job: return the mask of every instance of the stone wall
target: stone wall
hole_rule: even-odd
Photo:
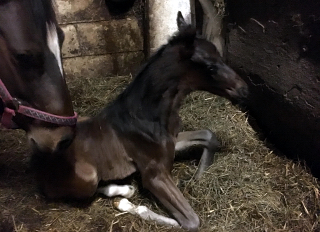
[[[67,78],[77,78],[81,77],[92,78],[96,78],[120,75],[127,75],[135,72],[144,59],[144,54],[143,50],[144,46],[142,21],[143,15],[143,1],[137,0],[132,9],[128,12],[119,16],[113,16],[109,11],[104,1],[98,0],[56,0],[57,17],[58,22],[65,33],[65,40],[62,49],[64,68]]]

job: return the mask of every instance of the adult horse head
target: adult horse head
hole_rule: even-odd
[[[72,127],[76,122],[76,116],[73,110],[71,98],[64,78],[60,50],[64,36],[62,31],[57,24],[51,0],[0,0],[0,96],[2,100],[0,104],[0,115],[2,115],[2,124],[7,127],[12,128],[12,124],[18,128],[24,129],[27,133],[30,142],[33,147],[39,150],[53,152],[66,146],[72,141],[74,134],[74,128]]]

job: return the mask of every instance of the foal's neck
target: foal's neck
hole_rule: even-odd
[[[170,136],[176,136],[179,130],[180,120],[179,115],[179,109],[184,98],[191,91],[183,84],[182,77],[187,74],[183,63],[167,57],[173,53],[169,53],[158,58],[157,61],[147,65],[127,88],[106,110],[106,115],[108,119],[118,131],[126,133],[137,133],[152,140],[157,140]]]

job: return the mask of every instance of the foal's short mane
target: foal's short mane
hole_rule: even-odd
[[[179,31],[169,39],[167,44],[162,45],[157,51],[157,52],[152,55],[148,60],[148,62],[143,65],[142,66],[137,74],[135,78],[139,78],[139,76],[143,75],[143,72],[149,68],[150,64],[152,64],[159,58],[160,58],[164,50],[169,46],[174,46],[180,44],[188,45],[192,45],[196,35],[196,30],[190,25],[189,25],[181,32]]]
[[[187,25],[181,30],[183,31],[179,31],[174,35],[170,38],[168,44],[172,45],[183,44],[192,45],[196,36],[196,29],[191,25]]]
[[[118,131],[128,134],[140,135],[151,141],[158,141],[163,135],[167,136],[168,132],[166,127],[169,113],[171,110],[172,100],[170,96],[176,94],[180,76],[183,71],[180,65],[180,61],[191,57],[193,53],[194,49],[195,30],[190,26],[186,26],[184,29],[169,39],[169,42],[161,47],[155,54],[151,56],[147,63],[143,65],[140,71],[135,78],[117,99],[102,111],[99,117],[106,118],[112,125]],[[169,95],[165,98],[163,94]],[[177,49],[173,48],[177,46]]]
[[[161,55],[168,45],[167,43],[166,45],[162,45],[157,51],[157,52],[152,55],[145,64],[142,65],[135,78],[136,79],[143,75],[144,71],[146,71],[152,63],[153,64],[160,56],[161,58]]]

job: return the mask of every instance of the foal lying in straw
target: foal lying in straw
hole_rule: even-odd
[[[171,173],[173,166],[175,151],[183,150],[195,145],[203,147],[203,152],[196,178],[212,163],[212,157],[219,144],[214,134],[208,130],[178,133],[180,120],[178,113],[182,100],[191,92],[197,90],[204,90],[234,100],[245,98],[247,94],[247,87],[243,80],[231,69],[223,63],[214,45],[204,39],[198,38],[194,28],[186,24],[179,11],[177,20],[179,32],[170,39],[156,54],[152,56],[134,80],[118,98],[104,109],[96,116],[77,124],[77,135],[71,145],[62,143],[57,151],[65,150],[54,154],[36,154],[38,161],[37,168],[38,178],[45,194],[51,198],[67,197],[78,198],[87,198],[93,196],[97,191],[110,197],[119,195],[128,198],[133,194],[134,190],[133,186],[123,186],[111,185],[97,189],[100,180],[106,181],[119,180],[125,178],[138,171],[140,172],[143,186],[158,198],[174,219],[164,217],[154,213],[143,206],[134,206],[126,199],[122,199],[116,202],[118,209],[139,215],[146,219],[155,220],[159,223],[174,226],[180,226],[191,231],[196,231],[200,224],[200,220],[173,181]]]

